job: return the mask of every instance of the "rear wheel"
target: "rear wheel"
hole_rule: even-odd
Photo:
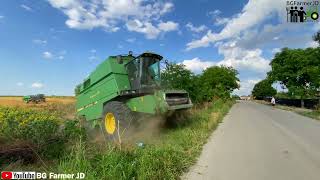
[[[104,106],[104,112],[103,110],[101,125],[103,133],[104,131],[104,136],[111,141],[119,145],[127,140],[128,140],[130,133],[130,127],[132,123],[133,119],[133,115],[131,111],[124,103],[117,101],[111,101]]]

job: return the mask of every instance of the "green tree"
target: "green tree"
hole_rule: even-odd
[[[171,63],[167,65],[167,67],[162,71],[161,75],[162,83],[161,83],[164,88],[169,89],[181,89],[186,90],[189,94],[189,95],[193,102],[200,102],[203,100],[199,97],[201,97],[199,94],[200,89],[198,85],[197,85],[199,80],[198,76],[197,76],[189,70],[182,64],[177,64]]]
[[[320,31],[319,31],[313,36],[313,40],[317,42],[318,42],[319,46],[320,44]]]
[[[80,94],[80,89],[81,85],[77,85],[74,90],[74,92],[76,96]]]
[[[203,71],[203,73],[200,78],[201,79],[202,87],[205,91],[206,92],[205,99],[208,101],[212,100],[213,97],[219,97],[224,98],[229,97],[233,90],[238,89],[239,87],[239,83],[238,85],[239,80],[237,77],[238,73],[236,70],[231,67],[219,66],[212,66]]]
[[[162,82],[162,86],[168,89],[183,89],[188,92],[190,97],[194,103],[200,103],[206,101],[211,101],[215,97],[225,98],[226,97],[230,98],[230,94],[234,89],[239,88],[238,81],[240,80],[236,77],[238,73],[235,69],[227,67],[221,67],[215,66],[208,68],[200,75],[196,75],[189,70],[185,68],[184,64],[175,64],[171,63],[173,64],[168,64],[166,68],[162,71],[161,76]]]
[[[270,63],[272,70],[268,74],[269,78],[273,81],[278,81],[288,89],[288,93],[295,97],[298,97],[302,99],[308,97],[314,97],[320,87],[320,48],[294,49],[283,48],[281,52],[276,54],[274,58]],[[302,105],[303,107],[303,100]]]
[[[274,89],[271,85],[272,83],[268,80],[266,79],[261,81],[256,84],[255,85],[253,89],[252,94],[256,99],[262,99],[268,96],[272,96],[276,95],[277,92],[276,89]]]
[[[181,64],[177,64],[171,63],[170,64],[169,63],[163,72],[162,70],[161,76],[162,82],[162,86],[169,89],[182,89],[189,88],[189,86],[192,81],[192,79],[194,75],[191,71],[185,68],[185,65]]]

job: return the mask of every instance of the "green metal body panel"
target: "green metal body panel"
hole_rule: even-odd
[[[188,104],[178,105],[171,105],[170,107],[166,101],[166,93],[183,93],[187,94],[186,91],[168,91],[158,90],[153,93],[142,94],[138,96],[122,96],[122,91],[132,91],[127,70],[125,65],[133,59],[133,56],[122,56],[123,63],[118,63],[117,57],[111,56],[99,65],[80,86],[80,92],[76,98],[76,108],[78,116],[84,116],[88,121],[100,119],[102,114],[104,105],[108,102],[115,99],[124,102],[132,111],[153,114],[161,113],[162,114],[173,110],[193,107],[190,99]]]
[[[76,106],[78,116],[85,116],[87,120],[99,119],[102,113],[104,103],[118,96],[121,90],[130,90],[130,84],[128,79],[128,75],[125,69],[124,64],[119,64],[116,59],[116,57],[110,57],[99,65],[93,73],[91,73],[89,77],[85,79],[80,88],[80,94],[75,98],[77,99]],[[89,85],[85,86],[86,81],[90,81]],[[124,61],[128,61],[132,58],[128,58]]]
[[[132,111],[137,112],[142,112],[151,114],[162,113],[166,112],[167,106],[165,102],[164,95],[162,91],[158,91],[151,95],[147,95],[129,99],[126,103],[127,105]]]
[[[23,99],[24,102],[28,102],[31,98],[31,96],[27,95],[29,96],[24,96]]]
[[[166,91],[158,90],[160,91],[156,91],[153,95],[147,95],[129,99],[126,103],[129,108],[133,111],[136,112],[140,112],[152,114],[164,114],[168,112],[169,111],[171,111],[179,109],[185,109],[190,108],[194,105],[190,104],[192,103],[179,105],[169,106],[166,101],[165,98],[166,93],[172,93],[172,91]],[[181,93],[185,93],[185,91],[178,91]]]

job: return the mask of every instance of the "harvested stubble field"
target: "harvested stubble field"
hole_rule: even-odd
[[[74,104],[75,102],[75,97],[68,96],[64,97],[46,97],[46,103],[38,103],[40,104],[28,103],[30,104],[25,103],[22,99],[24,97],[20,96],[0,96],[0,106],[14,106],[33,107],[43,107],[47,106],[51,104],[59,103],[64,104]]]

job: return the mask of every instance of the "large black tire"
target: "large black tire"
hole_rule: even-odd
[[[112,142],[120,145],[128,140],[130,135],[133,132],[130,132],[130,128],[132,124],[134,119],[133,114],[129,108],[123,103],[118,101],[111,101],[106,104],[103,111],[101,125],[102,130],[105,137]],[[109,118],[113,116],[114,118],[114,122]],[[114,129],[113,125],[115,125]]]

